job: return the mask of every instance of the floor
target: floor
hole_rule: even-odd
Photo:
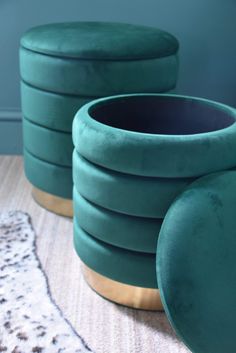
[[[72,220],[55,215],[43,209],[35,203],[31,196],[31,187],[24,175],[22,157],[16,156],[0,156],[0,211],[19,210],[26,212],[31,216],[33,225],[37,235],[37,245],[39,257],[48,276],[53,297],[67,318],[81,335],[93,351],[97,353],[182,353],[190,352],[177,339],[169,325],[164,314],[134,310],[119,306],[104,300],[91,290],[82,279],[79,260],[73,249],[72,238]]]

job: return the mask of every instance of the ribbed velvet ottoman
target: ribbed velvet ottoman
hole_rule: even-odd
[[[127,24],[95,22],[80,22],[76,23],[66,23],[52,24],[36,27],[25,33],[21,40],[20,55],[21,88],[23,121],[25,174],[34,187],[33,196],[39,204],[57,213],[72,216],[72,141],[71,134],[73,117],[79,108],[93,99],[105,96],[124,93],[143,92],[165,92],[174,88],[177,80],[178,64],[178,41],[171,35],[159,29]]]
[[[178,239],[188,239],[188,234],[196,238],[201,231],[201,220],[194,211],[199,205],[192,205],[201,188],[191,191],[191,205],[186,202],[184,196],[179,203],[185,207],[175,208],[174,217],[166,215],[177,197],[181,195],[187,187],[206,175],[236,167],[236,114],[234,109],[219,103],[199,98],[162,94],[136,94],[108,97],[88,103],[79,110],[73,122],[73,140],[75,147],[73,155],[74,203],[74,243],[77,253],[84,263],[84,272],[89,285],[102,296],[119,303],[138,308],[156,310],[162,309],[156,270],[156,261],[158,261],[158,236],[164,232],[169,248],[163,253],[159,253],[165,266],[163,275],[164,282],[167,277],[171,289],[170,298],[175,298],[180,285],[171,280],[171,274],[166,277],[170,268],[181,278],[178,268],[186,266],[181,251],[183,244],[178,243]],[[221,207],[221,200],[213,192],[208,195],[216,214]],[[172,263],[172,258],[181,258],[180,262]],[[184,229],[184,235],[173,236],[180,233],[179,229]],[[224,189],[227,185],[223,183],[218,188]],[[194,255],[194,248],[188,250]],[[174,243],[179,252],[175,254],[175,248]],[[219,218],[219,227],[223,226]],[[194,231],[191,224],[195,225]]]

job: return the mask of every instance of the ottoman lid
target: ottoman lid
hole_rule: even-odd
[[[157,261],[157,270],[158,284],[163,305],[169,320],[175,330],[192,352],[199,353],[229,353],[236,352],[235,330],[236,324],[236,171],[227,171],[206,176],[199,179],[189,186],[170,208],[163,223],[158,242]]]
[[[84,59],[111,60],[126,60],[149,59],[168,56],[176,53],[179,46],[177,39],[169,33],[156,28],[120,23],[98,22],[72,22],[70,23],[60,23],[44,25],[32,28],[25,33],[21,40],[21,46],[29,50],[48,55]]]

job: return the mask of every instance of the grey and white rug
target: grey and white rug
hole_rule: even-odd
[[[62,313],[53,300],[50,293],[47,278],[42,268],[36,252],[35,233],[33,229],[29,215],[18,211],[5,213],[0,215],[0,352],[13,353],[84,353],[92,352],[85,342],[75,331],[68,321],[64,318]]]

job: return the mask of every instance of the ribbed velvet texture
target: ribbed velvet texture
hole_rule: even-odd
[[[75,245],[79,255],[86,264],[94,270],[111,278],[130,284],[137,283],[124,272],[121,264],[97,254],[95,246],[85,250],[78,248],[81,240],[86,235],[96,239],[96,245],[102,240],[110,250],[109,244],[113,244],[114,252],[119,248],[139,251],[141,258],[146,259],[147,251],[155,254],[154,244],[163,228],[162,222],[164,218],[164,229],[166,225],[166,214],[176,198],[183,193],[185,189],[202,175],[207,174],[212,170],[236,167],[236,110],[219,103],[190,97],[163,95],[141,95],[120,96],[96,100],[82,107],[75,117],[73,124],[73,139],[75,147],[73,155],[74,203],[76,212],[74,217],[75,227]],[[181,221],[187,225],[183,236],[187,238],[192,231],[191,222],[195,215],[193,210],[189,217],[187,211],[181,213]],[[146,268],[146,279],[140,274],[139,286],[144,287],[152,276],[151,268]],[[171,260],[175,257],[167,251],[163,251],[162,256],[168,258],[174,269],[178,264]],[[168,238],[170,244],[178,241],[177,237],[172,235],[170,230]],[[178,227],[180,219],[176,216],[174,221],[173,234]],[[174,280],[171,289],[171,295],[177,296]],[[76,228],[76,224],[86,232],[82,233]],[[152,241],[152,248],[148,247],[150,238]],[[80,218],[79,208],[84,216]],[[182,262],[185,267],[184,257]]]
[[[74,221],[74,241],[75,249],[82,261],[97,272],[116,281],[135,286],[151,288],[157,288],[157,283],[155,267],[156,255],[127,250],[116,247],[97,239],[93,237],[82,229],[76,219]]]
[[[40,165],[44,162],[52,165],[46,169],[54,170],[59,167],[60,173],[67,167],[71,168],[72,152],[72,141],[71,137],[72,121],[75,114],[85,103],[99,97],[123,93],[142,92],[162,92],[172,89],[176,84],[178,69],[178,41],[173,35],[159,29],[119,23],[89,22],[51,24],[36,27],[29,30],[22,36],[20,51],[21,96],[24,119],[24,146],[34,159],[34,167],[29,168],[29,157],[26,162],[27,168],[26,173],[33,185],[57,196],[65,195],[72,198],[72,178],[68,180],[68,169],[64,179],[60,175],[61,184],[57,180],[53,186],[51,180],[46,175],[43,182],[43,171],[35,172],[35,164]]]
[[[74,186],[73,196],[74,210],[74,217],[79,219],[80,226],[87,232],[94,237],[112,245],[122,248],[135,251],[151,253],[156,253],[157,239],[162,223],[162,219],[156,219],[132,216],[114,212],[89,201],[80,194]]]

